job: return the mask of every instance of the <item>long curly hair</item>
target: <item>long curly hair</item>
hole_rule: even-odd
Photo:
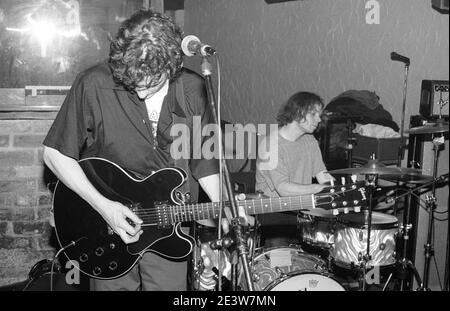
[[[182,67],[183,55],[181,49],[181,43],[183,32],[181,28],[177,25],[168,17],[162,14],[148,10],[141,9],[135,13],[121,24],[115,38],[111,42],[110,46],[109,63],[113,73],[114,80],[130,91],[134,91],[140,81],[144,81],[147,83],[146,87],[153,87],[159,84],[166,73],[170,80],[175,79],[179,73]]]
[[[314,110],[318,104],[322,109],[324,105],[322,100],[319,96],[313,93],[307,92],[299,92],[292,95],[288,100],[280,109],[277,116],[278,125],[281,127],[287,125],[295,120],[299,121],[304,119],[308,113]]]

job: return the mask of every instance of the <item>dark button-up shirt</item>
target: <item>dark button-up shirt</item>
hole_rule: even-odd
[[[176,97],[176,82],[171,82],[161,109],[157,130],[156,145],[144,101],[139,99],[135,93],[128,91],[114,82],[111,71],[107,63],[102,63],[81,73],[77,77],[44,141],[44,145],[56,149],[65,155],[77,160],[89,157],[99,157],[107,159],[126,169],[146,177],[153,171],[175,165],[170,153],[170,147],[174,139],[170,134],[171,127],[174,123],[174,115],[179,120],[186,121],[194,116],[201,117],[202,126],[212,122],[212,115],[207,103],[206,91],[202,77],[185,68],[178,79],[183,79],[185,104],[179,103]],[[189,159],[189,167],[193,177],[197,179],[218,173],[218,160],[201,158]],[[192,144],[188,144],[190,156],[193,152]],[[204,142],[206,138],[202,137],[200,141]]]

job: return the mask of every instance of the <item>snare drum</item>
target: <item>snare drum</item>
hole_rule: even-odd
[[[345,290],[335,281],[334,281],[324,268],[326,263],[318,257],[304,253],[301,249],[294,247],[274,247],[276,248],[263,249],[259,250],[254,259],[251,268],[254,285],[254,290],[258,291],[265,290],[275,291],[284,290],[333,290],[339,286],[341,290]],[[246,281],[243,275],[241,275],[240,282],[242,288],[246,289]]]
[[[297,218],[300,235],[300,241],[305,244],[312,247],[312,251],[317,250],[329,250],[333,246],[334,242],[335,217],[330,210],[315,209],[310,211],[299,212]]]
[[[367,213],[358,213],[356,214],[347,214],[338,217],[337,225],[332,256],[336,265],[345,268],[349,268],[357,266],[367,252]],[[370,237],[370,252],[371,260],[367,263],[371,266],[389,266],[395,264],[396,260],[396,238],[398,230],[398,219],[394,216],[377,212],[372,212],[372,221]]]

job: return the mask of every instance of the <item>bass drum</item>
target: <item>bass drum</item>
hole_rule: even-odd
[[[269,285],[266,290],[269,291],[345,291],[344,287],[342,286],[330,275],[313,271],[308,271],[300,272],[296,271],[290,273],[284,277],[277,280]]]
[[[251,266],[251,274],[253,279],[254,291],[301,290],[321,290],[325,291],[342,290],[346,290],[327,273],[325,267],[327,263],[318,257],[304,253],[300,248],[288,246],[289,247],[278,247],[266,249],[261,249],[255,256]],[[240,279],[241,289],[246,290],[247,286],[245,276],[241,274]]]

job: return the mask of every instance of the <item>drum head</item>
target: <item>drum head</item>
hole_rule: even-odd
[[[293,272],[312,271],[322,272],[325,266],[325,262],[316,256],[305,254],[301,249],[296,247],[287,246],[285,247],[279,247],[260,249],[251,264],[251,271],[254,282],[254,286],[256,291],[266,290],[266,287],[284,276],[288,275]],[[246,289],[245,279],[242,273],[240,279],[243,288]]]
[[[273,291],[345,291],[344,287],[342,287],[339,283],[329,276],[317,272],[311,271],[306,271],[300,272],[296,271],[290,273],[283,278],[277,280],[268,286],[266,290]]]
[[[365,210],[365,212],[340,215],[338,217],[338,222],[343,224],[348,227],[357,228],[368,228],[368,214]],[[395,216],[378,212],[372,212],[371,228],[376,229],[387,229],[396,227],[398,223],[398,219]]]

